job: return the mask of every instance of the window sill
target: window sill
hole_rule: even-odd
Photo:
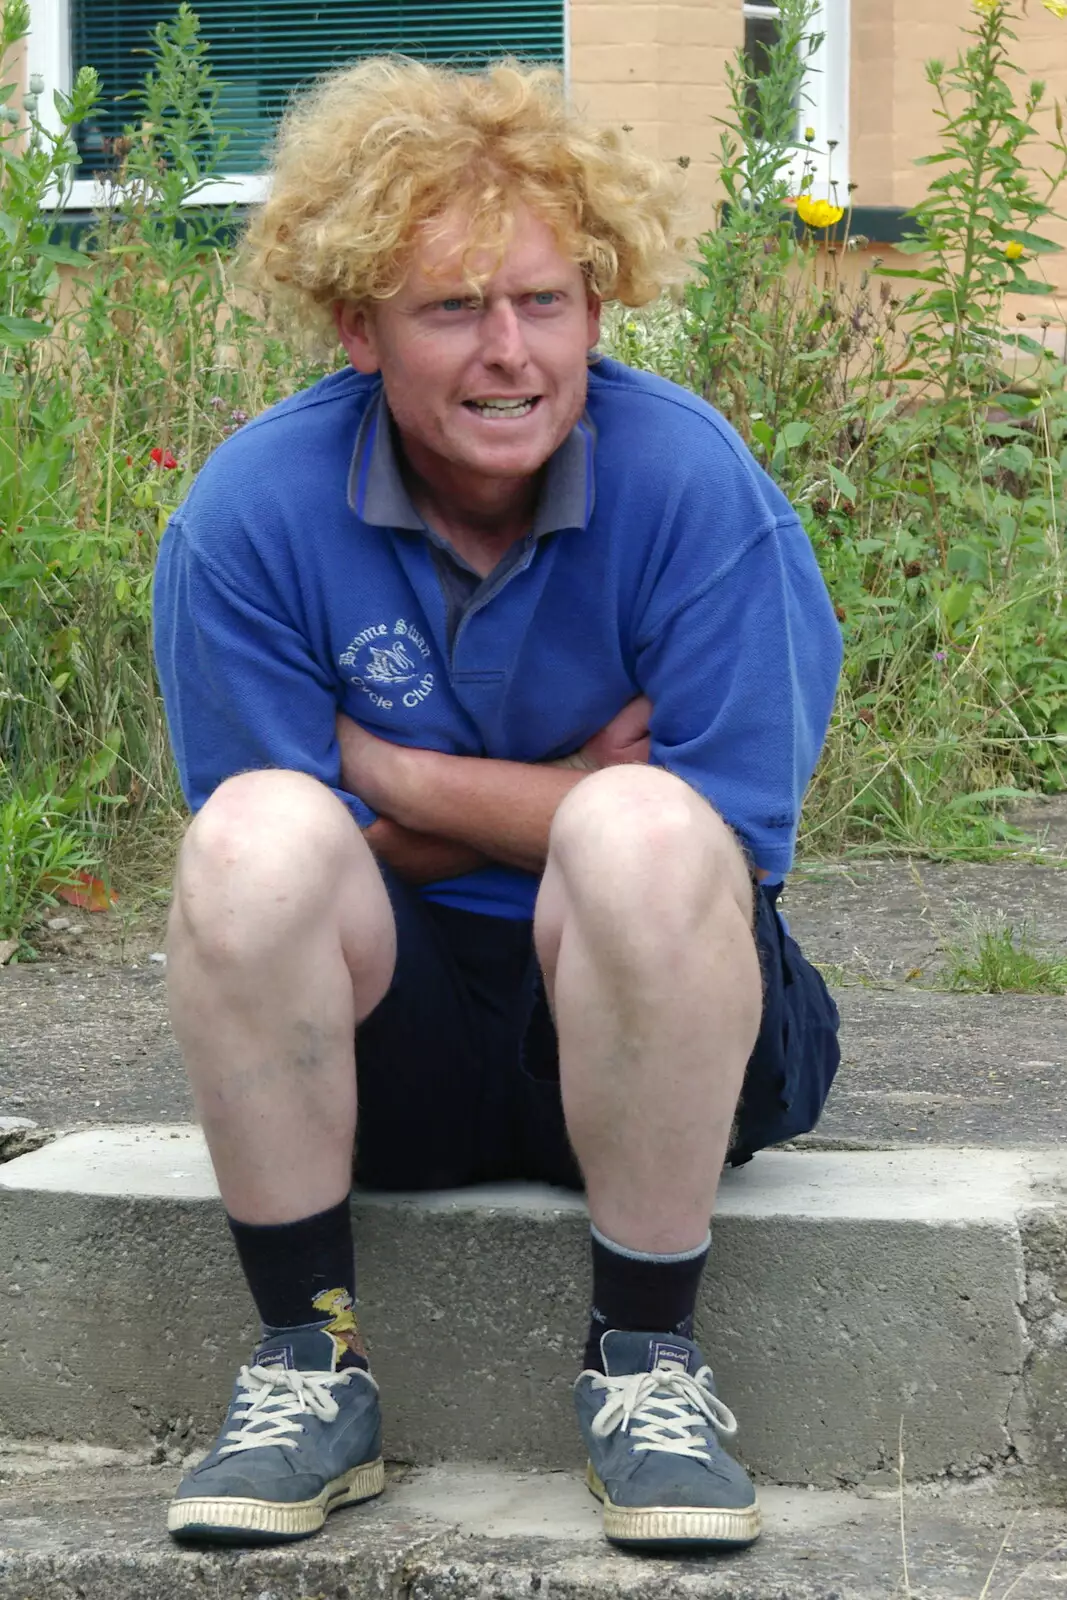
[[[252,209],[247,206],[233,206],[225,207],[206,206],[188,208],[188,217],[200,221],[218,218],[218,226],[214,234],[215,242],[221,246],[233,244],[242,232]],[[96,220],[96,212],[72,208],[48,213],[51,224],[50,241],[56,243],[68,243],[76,246],[89,231]],[[188,232],[183,218],[178,222],[177,235],[182,238]]]
[[[850,230],[851,237],[864,236],[873,245],[894,245],[899,243],[911,229],[910,213],[906,208],[887,206],[854,207]],[[242,231],[252,209],[247,206],[233,206],[225,208],[207,206],[201,208],[189,207],[190,217],[202,218],[214,216],[220,219],[215,241],[222,246],[234,243]],[[95,219],[91,211],[70,209],[64,212],[50,213],[52,224],[51,241],[75,243],[86,234]],[[799,218],[795,218],[795,227],[799,233],[804,228]],[[179,223],[179,234],[183,231]]]

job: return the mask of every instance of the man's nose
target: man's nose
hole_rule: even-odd
[[[491,303],[485,310],[482,320],[482,356],[486,365],[518,370],[525,366],[528,356],[523,328],[514,306],[510,300],[503,298]]]

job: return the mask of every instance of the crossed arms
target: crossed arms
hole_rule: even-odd
[[[538,873],[544,868],[552,819],[561,800],[589,772],[612,765],[648,761],[650,703],[640,696],[625,707],[575,755],[557,763],[533,764],[447,754],[399,745],[380,739],[343,714],[338,717],[337,730],[341,753],[341,787],[363,799],[379,816],[364,834],[376,855],[410,882],[423,883],[460,875],[495,861]]]
[[[564,766],[451,755],[390,743],[339,717],[330,627],[316,614],[315,627],[288,596],[293,577],[282,558],[264,575],[258,549],[242,564],[247,542],[231,541],[228,522],[205,518],[211,555],[205,559],[178,513],[162,543],[154,590],[156,658],[183,789],[193,812],[233,773],[264,768],[303,770],[346,799],[379,856],[416,882],[460,875],[488,859],[540,872],[555,810],[582,774]],[[751,855],[772,873],[789,871],[799,804],[825,735],[840,658],[840,635],[809,546],[798,529],[792,544],[771,534],[756,538],[684,600],[643,608],[639,631],[627,630],[628,671],[614,663],[619,695],[638,682],[654,706],[655,735],[649,745],[649,701],[633,701],[582,750],[592,768],[653,760],[704,796],[737,829]],[[702,555],[682,545],[671,553],[671,565],[702,571]],[[559,741],[567,718],[545,721]]]

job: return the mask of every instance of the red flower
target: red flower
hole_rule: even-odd
[[[133,464],[133,458],[131,454],[127,454],[125,458],[126,464],[128,466]]]
[[[163,467],[165,469],[173,469],[179,467],[179,462],[170,450],[165,451],[159,447],[155,447],[150,452],[150,459],[154,465]]]

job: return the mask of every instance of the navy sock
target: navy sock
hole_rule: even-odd
[[[227,1217],[241,1265],[264,1326],[274,1329],[292,1328],[330,1319],[347,1347],[338,1368],[357,1365],[367,1369],[369,1365],[352,1310],[355,1294],[355,1261],[348,1196],[332,1208],[309,1217],[285,1224],[249,1224]]]
[[[710,1244],[710,1236],[697,1250],[678,1255],[653,1255],[628,1250],[614,1243],[592,1228],[593,1300],[585,1357],[585,1370],[603,1371],[600,1338],[609,1329],[677,1334],[692,1339],[696,1299]]]

